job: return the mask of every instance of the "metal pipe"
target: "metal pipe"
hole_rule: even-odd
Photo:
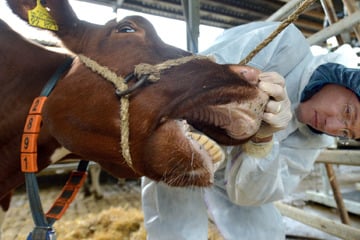
[[[284,5],[274,13],[266,19],[267,22],[274,21],[279,21],[287,17],[290,13],[302,0],[291,0]]]
[[[360,23],[360,11],[358,11],[353,14],[343,19],[342,19],[330,26],[321,30],[307,38],[307,40],[310,45],[317,44],[331,37],[339,34],[347,30],[352,28],[353,25]]]
[[[321,4],[326,16],[327,16],[330,26],[338,21],[337,15],[336,17],[336,12],[334,8],[333,4],[331,0],[320,0]],[[336,35],[336,37],[337,40],[339,45],[340,45],[344,44],[344,40],[342,38],[340,34]]]
[[[348,12],[348,14],[349,16],[356,12],[358,9],[354,0],[343,0],[344,5]],[[360,24],[357,24],[353,26],[353,29],[358,40],[359,42],[360,40]]]
[[[341,223],[308,213],[301,209],[296,208],[288,205],[281,202],[275,202],[275,205],[282,215],[290,218],[300,222],[308,226],[310,226],[337,237],[348,240],[360,240],[360,230],[354,227],[347,225]]]

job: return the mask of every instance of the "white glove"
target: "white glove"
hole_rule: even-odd
[[[286,91],[284,78],[276,72],[264,72],[259,75],[260,81],[258,85],[259,88],[270,96],[270,100],[267,104],[264,112],[261,126],[259,130],[251,140],[242,146],[243,151],[252,156],[257,157],[264,157],[271,151],[273,143],[272,139],[273,133],[274,133],[282,129],[286,128],[288,124],[292,117],[291,108],[290,110],[291,104]]]
[[[259,75],[259,81],[258,87],[269,95],[270,99],[266,106],[265,111],[263,117],[263,122],[261,127],[256,135],[256,138],[264,138],[272,136],[276,132],[286,128],[288,124],[292,117],[291,108],[290,110],[291,104],[286,91],[285,84],[285,80],[282,76],[275,72],[264,72]]]

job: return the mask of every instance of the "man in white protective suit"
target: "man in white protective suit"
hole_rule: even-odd
[[[268,123],[267,127],[261,128],[258,134],[245,145],[232,147],[223,146],[227,154],[226,159],[217,169],[213,186],[209,188],[176,188],[142,178],[142,201],[148,240],[208,240],[208,215],[214,221],[225,240],[278,240],[285,239],[285,231],[281,215],[271,202],[282,199],[296,188],[298,184],[311,170],[320,151],[334,142],[333,136],[342,136],[356,139],[360,137],[360,121],[357,117],[360,110],[360,72],[356,69],[355,52],[352,58],[343,54],[331,53],[314,57],[306,40],[298,29],[292,24],[284,30],[267,46],[258,53],[248,64],[261,70],[259,87],[273,97],[266,107],[263,121]],[[226,30],[211,47],[200,54],[213,55],[218,63],[238,63],[272,32],[276,29],[279,23],[269,22],[255,22]],[[346,68],[338,62],[352,68]]]

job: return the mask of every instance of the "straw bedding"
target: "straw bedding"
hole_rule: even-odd
[[[146,240],[146,232],[143,222],[143,214],[141,207],[140,187],[138,182],[130,181],[123,185],[115,184],[103,184],[102,187],[104,194],[103,198],[97,199],[93,196],[87,197],[80,193],[62,218],[55,223],[54,227],[57,233],[57,240],[118,240]],[[6,213],[4,221],[1,228],[1,240],[25,240],[28,234],[33,229],[33,223],[26,195],[23,189],[19,189],[15,194],[12,200],[10,210]],[[48,209],[60,191],[58,187],[40,187],[40,193],[44,210]],[[213,224],[209,223],[209,240],[222,240]]]

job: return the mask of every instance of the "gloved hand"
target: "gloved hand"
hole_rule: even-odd
[[[269,95],[270,99],[266,106],[261,127],[253,139],[255,142],[263,140],[270,139],[271,140],[273,133],[274,133],[282,129],[286,128],[288,124],[292,117],[291,108],[290,110],[291,104],[286,91],[285,84],[285,80],[282,76],[275,72],[264,72],[259,75],[259,81],[258,87]]]
[[[272,148],[273,144],[272,138],[273,134],[278,131],[287,127],[288,123],[292,117],[291,108],[290,110],[291,104],[286,91],[284,78],[276,72],[264,72],[259,75],[260,81],[258,85],[260,89],[267,93],[270,97],[270,99],[266,106],[261,125],[259,130],[251,140],[246,143],[242,145],[242,150],[249,155],[256,158],[262,158],[268,155]]]

